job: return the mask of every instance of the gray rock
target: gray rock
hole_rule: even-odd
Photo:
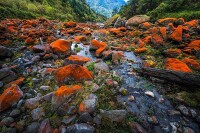
[[[28,127],[27,125],[26,132],[29,133],[38,133],[38,131],[40,124],[38,122],[35,122],[31,123]]]
[[[184,105],[180,105],[178,108],[178,109],[183,115],[188,116],[189,116],[189,111]]]
[[[66,125],[70,124],[74,119],[75,121],[76,115],[72,115],[74,116],[71,116],[67,118],[63,118],[61,122]]]
[[[94,117],[93,122],[94,123],[95,123],[98,128],[101,124],[101,120],[99,115],[98,115]]]
[[[40,86],[40,88],[41,90],[46,91],[50,90],[51,87],[49,86]]]
[[[9,49],[3,46],[0,46],[0,59],[10,58],[14,55],[12,51]]]
[[[5,84],[6,84],[17,79],[17,75],[9,68],[3,68],[1,69],[0,70],[0,81],[4,83]]]
[[[39,104],[40,98],[36,97],[35,98],[31,98],[26,100],[25,103],[25,108],[32,109],[33,109],[39,106]]]
[[[21,108],[24,101],[22,98],[20,101],[19,99],[19,102],[17,104],[17,108],[20,109]]]
[[[66,129],[66,133],[94,133],[95,132],[95,128],[89,125],[84,123],[79,123],[81,124],[75,124],[71,126]]]
[[[192,129],[188,127],[184,127],[183,129],[183,133],[194,133],[196,132]]]
[[[93,120],[93,119],[89,113],[88,112],[84,112],[86,113],[81,114],[79,118],[79,121],[82,123],[92,122]]]
[[[102,118],[103,120],[103,118],[108,119],[112,122],[124,122],[127,112],[126,110],[112,110],[108,111],[102,110],[100,108],[100,114]]]
[[[140,125],[136,123],[132,122],[129,123],[130,127],[130,130],[134,133],[147,133],[147,131]]]
[[[98,73],[100,71],[109,72],[109,66],[104,62],[98,62],[100,63],[95,63],[94,68],[95,72]]]
[[[126,22],[125,19],[121,19],[119,16],[116,22],[115,21],[114,27],[118,28],[119,27],[125,27]]]
[[[87,112],[92,114],[95,110],[97,105],[97,98],[92,98],[94,99],[87,99],[85,100],[80,104],[84,105],[82,111],[81,109],[79,113],[82,113]]]
[[[152,117],[148,117],[148,122],[152,124],[158,124],[158,122],[156,116],[150,116]]]
[[[18,117],[20,114],[20,110],[19,109],[16,109],[12,110],[12,111],[9,116],[12,117]]]
[[[195,110],[191,109],[190,110],[191,114],[194,119],[197,115],[197,112]]]
[[[31,112],[31,115],[34,121],[35,120],[41,120],[44,115],[45,117],[45,114],[43,108],[37,108],[35,110],[34,108]]]
[[[14,119],[11,117],[7,117],[3,119],[2,119],[0,123],[1,126],[5,126],[3,125],[8,126],[14,122]]]

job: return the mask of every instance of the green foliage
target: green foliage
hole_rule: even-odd
[[[90,71],[94,71],[94,68],[95,62],[91,62],[88,66],[87,64],[87,69]]]
[[[105,19],[106,18],[101,15],[97,14],[92,10],[90,8],[86,3],[85,0],[5,0],[0,0],[0,19],[10,18],[31,19],[39,17],[45,17],[49,19],[58,19],[62,21],[71,21],[69,20],[76,21],[101,21]]]

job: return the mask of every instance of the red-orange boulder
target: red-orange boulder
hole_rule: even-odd
[[[67,55],[69,55],[71,51],[71,41],[60,39],[56,41],[55,41],[50,44],[50,46],[53,50],[54,52],[59,53],[63,53]]]
[[[74,36],[74,38],[75,42],[79,43],[83,41],[87,41],[87,38],[84,36]]]
[[[63,23],[65,24],[63,25],[67,28],[76,27],[77,25],[77,23],[75,22],[70,21],[70,22]]]
[[[163,37],[159,34],[161,34],[160,31],[160,29],[155,27],[153,28],[150,29],[150,30],[152,34],[151,39],[152,42],[157,45],[162,45],[163,43]]]
[[[57,91],[53,94],[56,96],[68,96],[76,92],[81,90],[81,86],[77,85],[75,85],[70,87],[62,86],[56,90]]]
[[[182,25],[179,25],[175,30],[170,36],[169,38],[175,41],[180,42],[182,41],[182,34],[183,30]]]
[[[197,51],[198,50],[200,50],[200,40],[195,40],[193,41],[187,46],[191,49],[193,49]]]
[[[17,85],[14,85],[6,89],[3,93],[2,95],[1,93],[0,100],[0,112],[5,110],[10,107],[14,104],[18,102],[19,100],[23,95],[23,93]]]
[[[76,55],[72,55],[66,59],[66,62],[69,64],[75,64],[82,65],[87,62],[90,61],[90,58],[84,57],[85,56]]]
[[[92,73],[85,68],[79,65],[73,64],[71,64],[60,68],[55,71],[54,76],[56,80],[58,83],[62,83],[65,79],[72,80],[77,80],[75,81],[84,80],[92,80],[93,78]]]
[[[175,58],[168,58],[166,61],[165,68],[171,70],[175,71],[188,72],[192,72],[190,68],[183,62]]]
[[[188,58],[184,58],[182,61],[188,65],[190,67],[195,70],[200,71],[200,65],[196,60]]]
[[[161,19],[157,20],[156,24],[164,25],[165,26],[169,24],[169,23],[173,23],[178,19],[174,18],[163,18],[165,19]]]
[[[168,56],[169,57],[173,58],[178,56],[183,52],[179,49],[166,49],[168,50],[164,51],[164,54]]]
[[[137,53],[143,53],[147,51],[147,49],[145,48],[138,48],[137,50],[136,48],[134,52]]]
[[[92,40],[91,42],[90,49],[95,49],[96,50],[95,55],[98,57],[102,54],[105,49],[106,51],[107,46],[105,42],[100,42],[96,40]]]

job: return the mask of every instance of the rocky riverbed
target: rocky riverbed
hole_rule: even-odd
[[[28,20],[12,19],[8,19],[0,21],[0,94],[0,132],[5,133],[14,133],[18,132],[31,133],[91,133],[95,132],[100,133],[126,133],[130,132],[143,133],[174,133],[178,132],[183,133],[196,133],[200,132],[200,122],[199,101],[200,87],[196,86],[181,85],[174,82],[138,74],[137,70],[144,66],[159,69],[166,69],[174,71],[190,73],[198,75],[200,70],[199,57],[200,48],[199,27],[200,20],[194,20],[187,22],[182,19],[167,18],[159,20],[155,23],[146,22],[142,22],[137,26],[131,26],[115,28],[111,27],[104,27],[99,24],[54,21],[45,19]]]

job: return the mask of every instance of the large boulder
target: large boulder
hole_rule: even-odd
[[[125,27],[126,22],[125,18],[121,18],[119,16],[114,25],[114,27],[118,28],[119,27]]]
[[[3,46],[0,46],[0,59],[10,58],[14,55],[12,51],[9,49]]]
[[[60,39],[59,39],[55,41],[50,44],[50,46],[55,53],[60,53],[64,54],[69,55],[71,51],[71,41]]]
[[[126,26],[131,25],[137,26],[142,23],[147,22],[150,20],[150,17],[146,15],[137,15],[127,20],[126,25]]]
[[[23,95],[23,93],[17,85],[14,85],[6,89],[3,93],[2,95],[1,93],[0,100],[0,112],[5,110],[10,107],[14,104],[18,102]]]
[[[106,27],[113,26],[114,26],[115,23],[120,16],[121,15],[117,14],[115,15],[106,21],[105,24]]]
[[[182,35],[183,29],[181,25],[180,24],[170,36],[169,38],[177,42],[181,42],[182,40]]]
[[[90,50],[96,50],[95,55],[96,56],[98,57],[102,55],[103,51],[106,50],[107,46],[108,45],[104,42],[100,42],[96,40],[93,40],[91,41]]]

